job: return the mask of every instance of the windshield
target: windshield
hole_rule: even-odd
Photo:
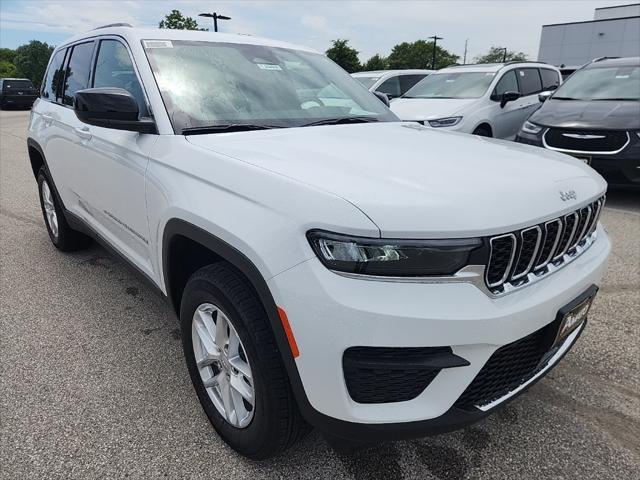
[[[368,89],[373,86],[374,83],[381,77],[377,76],[363,76],[357,75],[359,76],[353,76],[356,80],[360,82],[364,87]]]
[[[258,125],[273,127],[295,127],[330,119],[356,117],[372,121],[398,121],[397,117],[379,100],[364,89],[349,75],[323,55],[296,50],[257,45],[194,41],[144,40],[143,44],[156,80],[176,133],[188,128],[233,124]]]
[[[631,66],[629,67],[611,67],[587,68],[577,71],[566,80],[556,91],[552,98],[557,99],[590,100],[640,100],[640,66]]]
[[[488,88],[495,76],[495,72],[450,72],[448,73],[433,73],[426,77],[406,92],[403,98],[456,98],[460,99],[469,98],[478,98],[485,94]]]

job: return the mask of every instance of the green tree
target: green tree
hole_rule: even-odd
[[[17,70],[16,66],[12,63],[4,60],[0,60],[0,78],[11,78],[17,76]]]
[[[44,75],[50,57],[53,52],[54,48],[46,43],[37,40],[33,40],[26,44],[19,47],[15,50],[14,63],[20,75],[30,79],[37,88],[39,87]]]
[[[379,54],[375,54],[375,55],[368,59],[362,66],[362,70],[366,71],[383,70],[388,69],[388,63],[387,58],[383,57]]]
[[[504,61],[524,61],[528,58],[526,54],[522,52],[516,52],[507,50],[505,56],[505,48],[501,47],[492,46],[487,54],[475,57],[475,63],[500,63]]]
[[[412,43],[404,42],[393,47],[392,51],[388,58],[388,68],[393,69],[427,69],[431,68],[438,69],[443,68],[456,63],[460,57],[449,52],[436,44],[436,58],[435,67],[432,66],[433,50],[433,42],[429,42],[425,40],[418,40]]]
[[[0,48],[0,62],[5,62],[13,63],[15,56],[15,50],[14,50],[7,48]]]
[[[178,9],[174,9],[168,14],[166,14],[164,19],[159,22],[159,28],[173,29],[190,30],[199,30],[203,31],[207,29],[203,28],[200,28],[196,20],[191,17],[185,17]]]
[[[361,67],[358,56],[358,51],[348,45],[348,40],[343,39],[332,40],[332,46],[326,52],[327,57],[334,61],[348,72],[351,73],[361,70]]]

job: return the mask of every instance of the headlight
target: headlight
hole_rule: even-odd
[[[543,128],[544,127],[540,126],[526,120],[521,129],[524,133],[533,134],[537,134],[541,132]]]
[[[308,231],[307,237],[314,251],[323,264],[331,270],[363,275],[405,277],[412,277],[454,274],[469,263],[469,259],[473,251],[482,247],[483,243],[479,238],[464,239],[406,240],[353,237],[316,230]]]
[[[448,127],[456,125],[461,121],[463,117],[449,117],[440,119],[432,120],[428,120],[429,125],[432,127]]]

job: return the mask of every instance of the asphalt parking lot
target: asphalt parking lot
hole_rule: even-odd
[[[640,479],[640,197],[640,193],[611,191],[602,219],[615,244],[608,271],[583,336],[559,366],[533,388],[484,422],[458,432],[415,441],[390,443],[351,455],[336,454],[316,431],[280,458],[258,463],[239,457],[216,436],[194,395],[182,356],[177,320],[166,305],[132,273],[98,246],[76,254],[60,254],[49,242],[39,208],[36,186],[27,158],[26,133],[29,111],[0,111],[0,479],[51,478],[145,478],[274,479],[278,478],[325,479],[412,479],[521,478]]]

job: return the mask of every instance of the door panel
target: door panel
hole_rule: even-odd
[[[529,116],[541,105],[538,99],[538,95],[542,90],[542,82],[538,68],[521,68],[516,70],[520,91],[522,96],[516,102],[521,110],[521,114],[518,120],[518,124],[512,134],[515,135],[519,129]]]
[[[501,108],[499,99],[494,101],[493,128],[493,134],[495,138],[509,138],[515,135],[522,124],[520,120],[524,114],[520,105],[520,99],[510,102]],[[515,70],[511,70],[504,73],[498,82],[493,92],[493,97],[498,98],[504,93],[508,91],[519,91],[518,83]]]
[[[152,277],[148,240],[148,229],[145,194],[145,177],[148,160],[148,153],[158,136],[82,124],[77,118],[74,124],[75,132],[83,146],[84,156],[79,161],[78,169],[83,172],[83,178],[91,178],[79,188],[84,205],[82,205],[95,229],[146,273]],[[141,116],[148,115],[146,99],[128,50],[123,43],[114,39],[101,39],[97,49],[94,74],[91,83],[92,87],[118,87],[129,91],[136,99]]]

